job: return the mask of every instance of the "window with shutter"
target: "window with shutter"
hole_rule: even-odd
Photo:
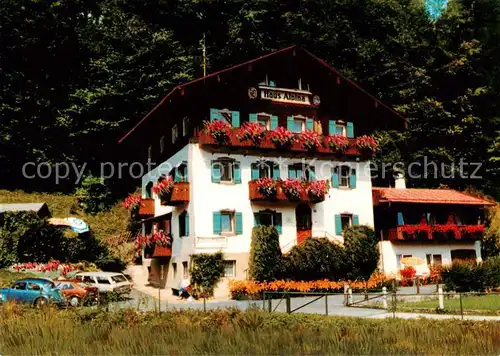
[[[240,163],[229,158],[220,158],[220,159],[212,161],[212,182],[216,183],[225,182],[232,182],[237,184],[241,183],[241,170]]]

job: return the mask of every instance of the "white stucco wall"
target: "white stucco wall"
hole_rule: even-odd
[[[426,261],[426,254],[440,254],[442,257],[442,262],[444,265],[451,264],[451,251],[461,249],[472,249],[476,251],[477,260],[481,262],[481,249],[479,241],[473,242],[454,243],[444,244],[436,244],[431,242],[418,244],[412,243],[394,243],[390,241],[383,241],[379,243],[381,255],[381,267],[386,274],[396,274],[398,271],[398,267],[397,255],[410,255],[418,257]]]

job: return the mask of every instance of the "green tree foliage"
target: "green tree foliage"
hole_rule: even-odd
[[[345,258],[345,252],[343,246],[335,242],[331,242],[326,238],[312,238],[305,241],[300,245],[294,246],[289,253],[284,256],[284,277],[288,279],[299,280],[318,280],[322,279],[337,280],[341,280],[345,278],[346,269]]]
[[[112,207],[113,201],[110,188],[105,183],[103,178],[99,177],[87,176],[82,182],[80,187],[75,191],[78,198],[78,202],[81,207],[88,214],[93,214],[107,210]]]
[[[275,228],[271,226],[266,226],[260,225],[253,228],[249,261],[249,277],[257,281],[271,281],[276,279],[279,275],[282,261],[282,255],[279,243],[279,235]]]
[[[423,0],[302,0],[291,2],[266,2],[259,0],[236,2],[185,0],[172,1],[152,0],[133,2],[122,0],[101,0],[92,2],[77,0],[22,1],[10,0],[0,4],[0,20],[2,32],[2,50],[0,56],[3,84],[0,89],[0,164],[3,170],[2,185],[50,189],[49,181],[19,179],[22,165],[27,161],[73,161],[94,171],[99,163],[113,158],[117,138],[148,111],[173,87],[202,74],[200,41],[205,34],[209,73],[217,70],[292,44],[305,46],[408,118],[411,129],[404,134],[381,133],[384,146],[378,159],[385,161],[402,160],[407,163],[426,159],[443,162],[450,172],[462,161],[481,162],[480,179],[470,179],[473,167],[463,167],[465,174],[460,177],[435,176],[431,166],[426,178],[423,168],[413,167],[422,178],[411,181],[412,186],[437,186],[444,184],[458,188],[472,185],[498,198],[500,194],[499,142],[500,124],[500,3],[495,0],[451,0],[435,22],[430,19]],[[52,188],[72,190],[72,179]]]
[[[377,239],[374,230],[367,226],[354,226],[345,230],[343,234],[344,238],[345,257],[347,272],[347,278],[351,280],[361,279],[362,280],[368,280],[372,274],[377,268],[380,256]]]
[[[191,256],[192,259],[191,264],[190,275],[191,283],[199,294],[208,296],[212,295],[215,287],[222,277],[224,272],[224,257],[221,251],[214,254],[196,254]]]

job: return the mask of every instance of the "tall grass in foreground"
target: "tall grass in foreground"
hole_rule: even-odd
[[[269,313],[256,310],[244,312],[233,310],[220,310],[207,312],[191,311],[165,312],[160,315],[152,313],[140,313],[130,310],[109,313],[101,310],[88,309],[59,311],[50,309],[43,311],[23,309],[16,305],[6,305],[0,311],[0,349],[3,355],[24,354],[91,354],[95,355],[112,354],[164,354],[175,355],[198,354],[398,354],[498,354],[500,350],[500,323],[488,322],[464,322],[452,320],[376,320],[328,317],[318,315]]]

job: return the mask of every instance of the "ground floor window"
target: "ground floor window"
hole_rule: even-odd
[[[183,267],[183,278],[188,278],[189,274],[188,263],[187,261],[183,261],[182,263]]]
[[[352,226],[352,215],[350,214],[341,214],[341,221],[342,231],[343,231],[348,228]]]
[[[269,226],[274,226],[280,235],[281,234],[282,228],[282,214],[278,212],[269,210],[265,210],[254,213],[254,225],[256,226],[260,225]]]
[[[235,277],[236,273],[236,261],[234,260],[225,260],[224,263],[224,277]]]
[[[440,254],[426,254],[426,261],[428,266],[441,266],[442,264],[442,255]]]
[[[471,260],[475,261],[477,257],[476,255],[476,251],[473,249],[460,249],[456,250],[451,250],[451,255],[452,263],[456,261],[463,260]]]

